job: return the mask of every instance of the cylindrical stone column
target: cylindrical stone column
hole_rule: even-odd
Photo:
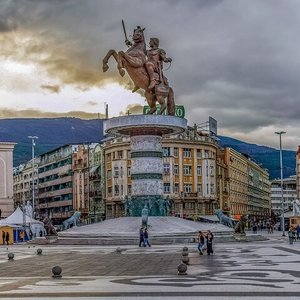
[[[156,136],[150,135],[144,136],[131,136],[131,168],[132,190],[132,196],[136,197],[145,196],[163,196],[163,168],[161,136]]]
[[[173,116],[151,115],[130,115],[110,119],[105,121],[104,126],[105,132],[109,134],[130,136],[131,140],[131,195],[128,197],[129,215],[134,216],[141,216],[142,209],[146,207],[150,216],[158,216],[165,215],[166,211],[165,202],[163,198],[163,164],[162,141],[162,136],[173,134],[177,134],[184,131],[187,125],[187,120]]]

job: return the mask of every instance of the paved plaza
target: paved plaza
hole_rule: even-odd
[[[0,299],[58,299],[127,299],[199,299],[200,296],[209,299],[300,299],[300,241],[290,246],[287,239],[277,232],[273,235],[263,234],[271,238],[267,241],[257,242],[215,243],[214,248],[215,252],[213,256],[200,256],[196,250],[196,244],[154,245],[150,248],[140,248],[136,246],[120,246],[121,250],[119,254],[116,246],[67,246],[61,245],[35,246],[26,244],[0,247]],[[190,262],[187,271],[187,275],[177,275],[177,267],[181,260],[182,246],[188,246]],[[57,265],[62,267],[62,278],[52,278],[52,267]],[[15,261],[7,261],[8,252],[13,252],[15,256]],[[38,247],[44,251],[42,255],[35,254]]]

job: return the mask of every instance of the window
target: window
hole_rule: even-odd
[[[116,165],[114,168],[114,177],[119,177],[119,169]]]
[[[107,173],[107,179],[111,179],[112,178],[112,174],[111,170],[108,170]]]
[[[183,156],[186,157],[191,157],[192,156],[191,153],[191,149],[189,148],[184,148],[183,152]]]
[[[112,187],[108,187],[108,196],[112,196]]]
[[[179,153],[178,148],[174,148],[174,157],[178,157]]]
[[[170,174],[170,164],[165,163],[164,166],[164,174]]]
[[[123,157],[123,151],[118,151],[117,154],[117,159],[122,159]]]
[[[186,202],[188,203],[184,203],[185,209],[194,209],[195,204],[194,203],[190,203]]]
[[[170,193],[170,184],[168,183],[164,183],[164,193]]]
[[[202,184],[198,184],[197,187],[197,192],[200,194],[202,194]]]
[[[131,176],[131,168],[129,167],[127,171],[128,176]]]
[[[179,166],[178,165],[174,165],[174,174],[179,174]]]
[[[192,185],[190,184],[184,184],[184,193],[191,193],[192,191]]]
[[[119,195],[119,185],[115,185],[114,188],[114,195],[117,196]]]
[[[205,150],[204,155],[205,158],[209,158],[209,150]]]
[[[190,165],[184,165],[184,175],[191,175],[192,170],[192,166]]]
[[[215,189],[214,184],[211,184],[210,187],[210,193],[213,194],[215,193]]]
[[[202,166],[197,166],[197,175],[200,176],[202,175]]]
[[[197,158],[200,159],[202,158],[202,153],[201,149],[197,149]]]
[[[174,189],[174,193],[178,193],[179,191],[179,185],[176,183],[175,182]]]
[[[164,147],[162,148],[163,154],[164,157],[169,157],[170,155],[170,147]]]

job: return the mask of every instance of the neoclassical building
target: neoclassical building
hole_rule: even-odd
[[[1,217],[6,217],[10,215],[14,210],[13,191],[13,152],[15,143],[4,142],[0,142],[0,201]]]
[[[175,201],[170,214],[185,217],[189,217],[193,218],[202,215],[211,215],[217,206],[216,167],[216,155],[218,146],[215,140],[211,137],[201,135],[190,128],[183,133],[167,137],[163,137],[162,141],[163,159],[163,194],[165,199],[168,198]],[[120,137],[105,141],[103,145],[104,155],[104,170],[106,186],[105,190],[106,210],[106,217],[109,218],[124,216],[124,205],[127,196],[131,196],[131,171],[130,142],[129,138],[124,137]]]
[[[220,162],[219,164],[218,175],[221,182],[219,185],[221,187],[219,199],[220,199],[220,208],[236,219],[240,219],[241,215],[249,215],[259,219],[266,218],[270,213],[270,185],[268,172],[251,159],[250,157],[235,150],[229,147],[218,150],[218,158],[220,161],[225,163],[225,170]],[[226,181],[221,181],[223,177]]]

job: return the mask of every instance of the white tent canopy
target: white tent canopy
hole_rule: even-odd
[[[24,218],[22,210],[21,210],[19,206],[11,215],[4,219],[1,219],[0,221],[0,225],[23,225],[24,223],[23,218]],[[25,224],[28,225],[38,224],[43,226],[43,223],[30,217],[26,215],[25,216]]]

